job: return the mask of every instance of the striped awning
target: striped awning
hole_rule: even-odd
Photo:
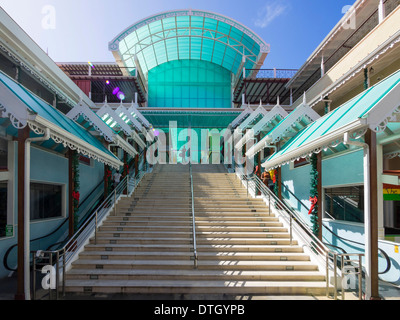
[[[88,157],[118,169],[124,164],[103,145],[100,141],[81,126],[71,119],[35,95],[0,71],[0,118],[9,118],[12,124],[15,129],[22,129],[29,125],[30,129],[37,135],[44,134],[46,129],[50,129],[50,136],[54,143],[62,145],[78,152]]]
[[[368,129],[378,132],[384,131],[391,118],[400,112],[400,70],[358,95],[341,106],[310,124],[285,144],[280,151],[274,154],[266,160],[262,166],[267,169],[272,169],[319,152],[327,148],[341,144],[343,142],[345,134],[349,134],[352,139],[360,139]]]

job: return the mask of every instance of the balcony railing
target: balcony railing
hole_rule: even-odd
[[[290,79],[296,74],[298,70],[296,69],[279,69],[273,68],[275,69],[245,69],[245,78],[250,78],[255,72],[256,74],[255,78],[261,78],[282,79]]]

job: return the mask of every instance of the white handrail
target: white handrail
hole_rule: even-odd
[[[343,257],[357,256],[359,261],[364,254],[350,253],[338,254],[327,247],[312,231],[308,224],[303,220],[301,216],[295,213],[285,202],[281,200],[262,182],[258,176],[254,175],[251,176],[244,174],[242,168],[236,166],[236,174],[240,180],[245,181],[249,193],[249,187],[256,194],[258,189],[264,197],[268,198],[269,207],[271,208],[271,204],[277,208],[281,208],[289,217],[290,235],[290,243],[292,246],[293,228],[295,226],[297,232],[304,235],[303,238],[309,238],[308,245],[311,251],[315,253],[317,256],[321,256],[326,269],[326,293],[328,297],[330,285],[329,270],[333,271],[334,282],[333,286],[334,290],[334,299],[337,299],[337,291],[339,290],[337,280],[338,269],[337,264],[339,258],[341,259],[343,266]],[[361,300],[362,292],[361,277],[359,274],[359,296]],[[341,271],[341,280],[344,281],[344,273]],[[344,291],[342,285],[342,294],[344,300]],[[360,261],[359,266],[360,270],[362,269],[362,265]]]
[[[52,261],[52,256],[56,257],[55,262],[48,263],[52,266],[56,264],[56,273],[57,277],[56,286],[56,297],[58,297],[60,268],[62,273],[62,280],[63,294],[65,294],[65,275],[67,266],[86,243],[89,238],[94,235],[95,244],[97,241],[97,230],[104,217],[114,209],[115,213],[117,202],[127,189],[131,181],[127,175],[108,196],[93,212],[87,220],[72,237],[63,248],[51,251],[38,251],[32,252],[34,259],[39,258],[45,258],[46,254],[49,258],[49,261]],[[134,179],[133,186],[134,191],[143,177],[147,173],[140,171]],[[34,284],[36,274],[34,269]],[[35,286],[32,291],[35,293]]]
[[[193,182],[192,167],[191,163],[189,163],[190,178],[191,186],[191,192],[192,212],[192,217],[193,237],[193,241],[194,261],[194,268],[197,269],[198,265],[198,256],[197,252],[196,235],[196,227],[195,218],[194,199]]]

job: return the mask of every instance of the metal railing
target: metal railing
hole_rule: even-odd
[[[346,243],[358,245],[360,247],[365,247],[365,244],[363,243],[348,239],[340,236],[335,233],[323,223],[322,224],[323,229],[332,234],[335,238],[336,239]],[[383,271],[379,271],[378,274],[381,275],[387,273],[388,273],[391,268],[392,264],[388,255],[383,249],[379,248],[378,247],[379,255],[381,256],[385,259],[386,263],[386,267]],[[309,207],[306,206],[288,187],[283,184],[281,184],[282,188],[292,196],[302,207],[306,209],[307,213],[309,211]],[[344,249],[340,247],[334,246],[331,244],[325,242],[323,243],[327,246],[335,247],[338,250],[342,251],[345,256],[347,254],[345,250]],[[331,218],[332,220],[336,219],[330,215],[329,212],[325,211],[325,214]]]
[[[193,236],[193,240],[194,268],[197,269],[198,265],[197,243],[196,238],[196,227],[195,218],[194,199],[193,181],[192,166],[190,162],[189,165],[190,176],[191,190],[191,196],[192,216],[192,220]]]
[[[358,275],[358,287],[359,285],[358,296],[359,300],[362,300],[362,258],[365,254],[353,253],[349,254],[347,253],[339,254],[331,250],[327,256],[327,266],[329,262],[328,259],[330,259],[334,262],[340,261],[339,263],[341,272],[340,281],[341,285],[342,295],[342,300],[345,300],[345,291],[346,287],[352,286],[356,287],[355,283],[347,284],[350,275]],[[337,268],[333,268],[334,274],[333,278],[334,280],[334,299],[337,300],[338,298],[338,283],[337,281],[338,277],[337,272]],[[329,296],[328,287],[327,289],[326,295]],[[352,259],[349,257],[354,257],[357,259]],[[327,275],[328,277],[328,270]]]
[[[95,209],[91,215],[66,244],[63,248],[52,251],[32,251],[33,259],[33,292],[32,296],[35,301],[36,297],[36,273],[39,272],[47,271],[51,280],[54,275],[54,285],[49,285],[49,299],[53,298],[50,291],[55,290],[57,300],[60,290],[60,278],[61,276],[62,294],[65,295],[65,275],[67,267],[71,264],[73,260],[77,255],[89,241],[94,234],[94,243],[97,244],[97,237],[98,229],[106,215],[116,215],[117,209],[117,203],[121,196],[128,192],[131,187],[130,194],[134,191],[145,174],[145,172],[139,172],[135,178],[130,178],[126,176],[101,204]],[[38,266],[43,268],[38,270]],[[46,270],[42,269],[46,266]]]
[[[248,198],[252,192],[255,195],[260,194],[268,203],[270,215],[272,206],[278,214],[284,219],[289,226],[290,245],[293,245],[293,235],[294,231],[303,241],[314,255],[321,265],[325,267],[326,273],[326,295],[329,296],[329,292],[333,289],[334,293],[334,299],[337,299],[337,293],[339,289],[337,278],[339,273],[341,278],[342,290],[342,299],[344,299],[344,284],[345,274],[343,269],[338,269],[338,265],[341,266],[347,257],[346,263],[352,263],[351,256],[357,256],[359,263],[359,272],[362,273],[362,267],[361,258],[365,255],[360,253],[346,253],[340,254],[330,249],[315,235],[310,227],[301,216],[283,201],[262,182],[258,176],[245,174],[243,168],[236,167],[236,176],[246,185]],[[359,277],[359,297],[362,297],[362,278]],[[330,282],[330,275],[333,275],[334,280],[332,286]]]
[[[247,78],[253,74],[256,73],[256,78],[261,78],[280,79],[289,79],[293,77],[297,72],[299,70],[295,69],[278,69],[274,68],[276,69],[245,69],[245,78]]]

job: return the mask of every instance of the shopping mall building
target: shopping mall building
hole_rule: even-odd
[[[399,0],[357,0],[298,70],[264,69],[264,64],[273,48],[244,24],[218,13],[191,9],[156,13],[129,26],[107,44],[116,61],[106,62],[54,62],[4,10],[0,9],[0,278],[16,280],[15,299],[34,299],[42,290],[52,297],[77,294],[114,293],[160,293],[187,294],[225,293],[235,295],[308,295],[336,297],[344,288],[368,300],[380,298],[379,283],[383,281],[398,287],[400,283],[400,6]],[[52,266],[49,285],[42,284],[44,266]],[[121,173],[121,178],[115,182],[115,173]]]

